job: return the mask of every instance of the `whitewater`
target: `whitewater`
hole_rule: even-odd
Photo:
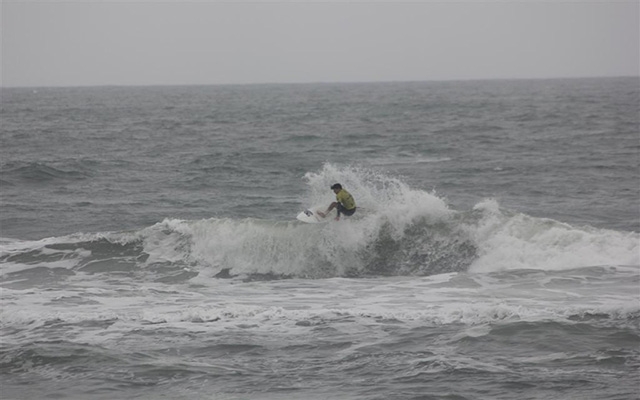
[[[120,88],[2,89],[2,157],[0,235],[0,391],[6,399],[85,398],[328,399],[635,399],[640,395],[640,286],[638,78],[566,80]],[[329,187],[337,181],[350,191],[359,205],[355,216],[323,224],[304,224],[294,217],[305,208],[326,208],[334,196]]]

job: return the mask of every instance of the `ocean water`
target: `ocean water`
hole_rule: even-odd
[[[3,399],[602,399],[640,399],[640,80],[636,78],[595,79],[163,87],[9,88],[1,89],[0,274],[0,394]],[[329,186],[338,181],[354,195],[359,209],[353,217],[321,224],[303,224],[294,217],[305,208],[325,208],[334,198]]]

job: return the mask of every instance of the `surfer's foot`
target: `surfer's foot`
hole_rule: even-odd
[[[317,214],[321,216],[323,218],[325,218],[326,215],[322,212],[318,211]]]

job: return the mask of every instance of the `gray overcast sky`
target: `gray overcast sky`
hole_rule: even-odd
[[[2,86],[54,86],[314,82],[433,80],[607,76],[640,76],[640,7],[638,1],[568,2],[521,1],[409,2],[387,1],[370,2],[324,1],[309,2],[132,1],[3,1],[1,6],[2,30]]]

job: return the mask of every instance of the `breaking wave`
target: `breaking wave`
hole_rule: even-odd
[[[601,265],[638,265],[640,236],[636,233],[573,226],[549,219],[538,218],[501,209],[497,201],[486,199],[467,211],[453,211],[437,194],[411,188],[400,179],[368,170],[355,168],[338,169],[327,163],[320,172],[307,174],[308,194],[305,202],[325,207],[331,199],[326,188],[335,181],[340,181],[358,200],[358,211],[354,217],[324,224],[305,224],[294,220],[278,221],[259,219],[220,219],[190,220],[168,219],[139,231],[79,234],[36,241],[3,240],[0,244],[1,280],[37,284],[38,279],[48,282],[79,273],[101,273],[131,275],[156,281],[179,282],[199,277],[258,279],[398,276],[421,276],[464,271],[481,273],[522,269],[560,270]]]

